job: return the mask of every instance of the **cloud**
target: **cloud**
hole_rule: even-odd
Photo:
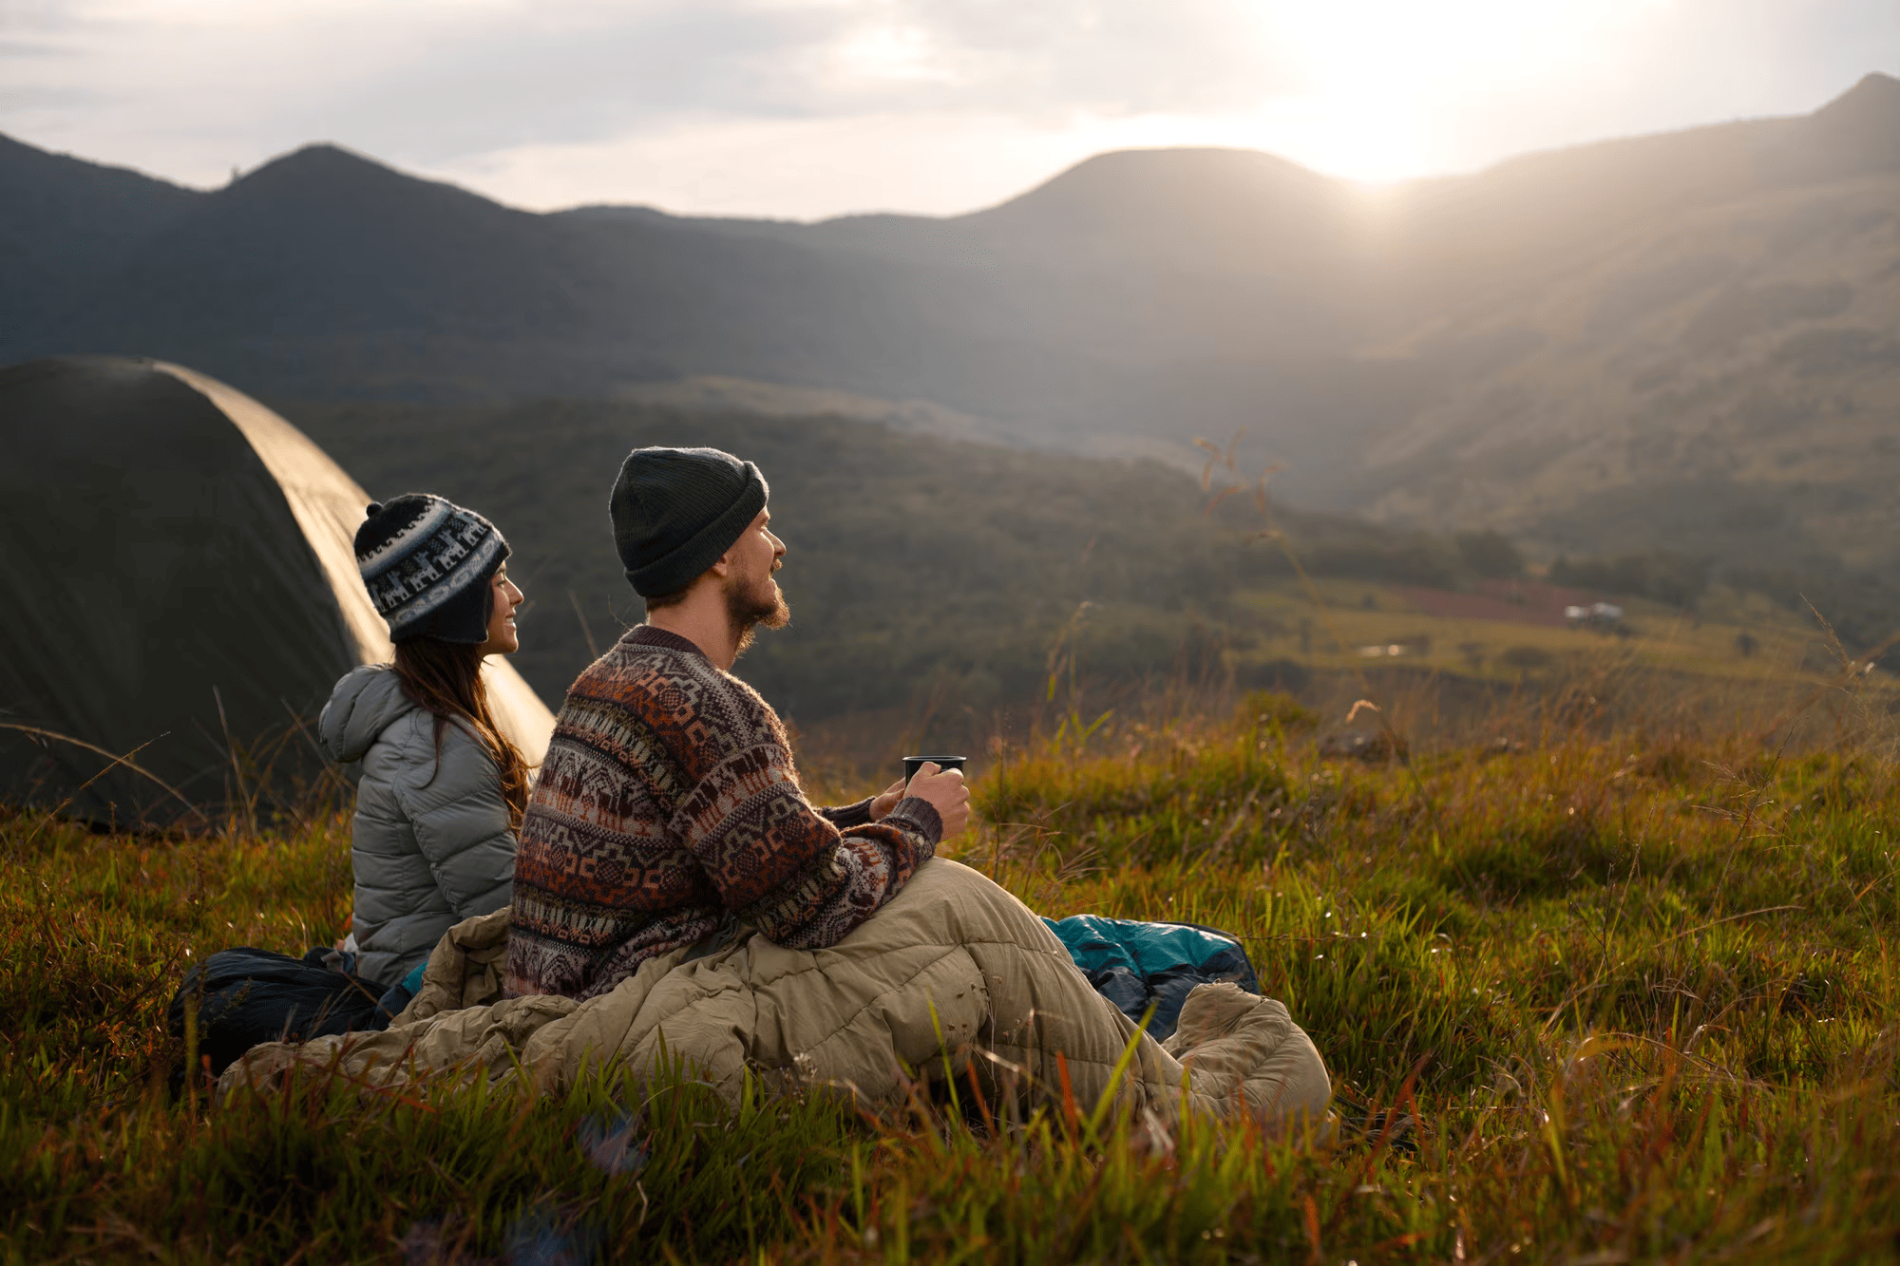
[[[86,112],[16,107],[0,125],[17,131],[175,138],[194,149],[224,146],[212,169],[319,137],[345,140],[401,160],[440,163],[531,144],[567,145],[672,130],[683,122],[805,120],[957,110],[1043,121],[1078,113],[1214,112],[1259,96],[1263,58],[1234,44],[1238,0],[1090,3],[834,3],[823,0],[645,0],[639,3],[461,3],[276,0],[267,5],[201,0],[149,3],[72,0],[0,9],[0,38],[33,27],[42,56],[36,66],[0,51],[7,81],[29,91],[84,88],[94,105]]]
[[[468,187],[489,191],[518,205],[549,209],[594,202],[640,202],[679,211],[772,218],[815,219],[856,212],[900,210],[950,214],[1004,201],[1091,155],[1114,149],[1217,144],[1244,147],[1257,137],[1248,129],[1192,116],[1070,114],[1040,123],[1011,115],[964,111],[910,112],[828,117],[689,121],[670,131],[643,131],[603,143],[523,146],[482,156],[439,173]]]
[[[1327,170],[1373,175],[1474,167],[1517,150],[1727,117],[1810,109],[1880,64],[1900,64],[1900,5],[1880,0],[1441,0],[973,0],[28,0],[0,0],[0,129],[26,140],[205,184],[310,140],[335,140],[410,169],[452,177],[526,206],[626,199],[683,208],[809,215],[875,206],[946,211],[992,202],[1101,144],[1257,144]]]

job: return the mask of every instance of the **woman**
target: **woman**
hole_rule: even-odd
[[[507,577],[508,545],[488,519],[434,495],[409,494],[370,507],[353,540],[360,572],[394,645],[394,663],[356,668],[338,682],[318,721],[319,742],[358,782],[352,841],[354,904],[351,933],[335,949],[315,948],[299,959],[249,947],[220,951],[191,973],[170,1007],[171,1028],[181,1037],[193,1032],[214,1074],[259,1042],[385,1027],[413,996],[430,952],[446,930],[462,919],[491,912],[510,903],[517,829],[529,789],[525,760],[495,723],[479,671],[485,657],[518,650],[515,615],[524,595]]]
[[[319,721],[319,742],[332,758],[360,771],[353,828],[354,909],[351,933],[341,947],[352,973],[393,987],[419,971],[438,940],[454,923],[509,904],[517,828],[529,786],[525,762],[494,721],[479,672],[484,657],[518,650],[515,612],[524,595],[506,576],[507,544],[488,520],[439,497],[411,494],[371,507],[354,540],[360,571],[395,645],[394,664],[360,667],[340,679]]]

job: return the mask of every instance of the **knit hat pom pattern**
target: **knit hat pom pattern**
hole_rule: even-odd
[[[448,642],[479,644],[486,641],[489,606],[486,583],[510,551],[496,527],[482,516],[433,494],[411,494],[369,505],[353,542],[359,569],[376,609],[388,622],[393,642],[427,635]]]
[[[714,564],[737,540],[767,503],[769,489],[757,466],[717,449],[649,447],[630,452],[615,483],[610,504],[616,546],[630,583],[643,598],[665,595],[684,589]]]

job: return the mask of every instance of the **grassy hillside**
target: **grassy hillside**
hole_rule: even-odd
[[[729,1114],[690,1084],[655,1088],[611,1074],[568,1099],[531,1104],[443,1088],[381,1098],[342,1085],[219,1105],[166,1099],[162,1005],[185,963],[238,941],[294,952],[336,934],[349,900],[343,819],[323,812],[279,835],[163,840],[94,835],[37,815],[0,818],[0,1237],[12,1260],[260,1260],[1263,1261],[1879,1260],[1900,1230],[1900,1093],[1892,1028],[1900,987],[1888,948],[1900,925],[1900,874],[1888,835],[1900,811],[1887,709],[1840,682],[1820,745],[1792,744],[1764,717],[1699,729],[1698,701],[1637,670],[1620,688],[1651,703],[1642,724],[1597,725],[1570,704],[1496,714],[1516,743],[1415,748],[1409,765],[1324,760],[1308,713],[1272,695],[1158,724],[1105,725],[1085,748],[1066,741],[1004,748],[976,786],[984,821],[958,852],[1042,911],[1204,921],[1242,934],[1265,986],[1313,1036],[1338,1085],[1336,1140],[1267,1138],[1242,1125],[1163,1132],[1116,1120],[1092,1131],[1060,1101],[1019,1126],[925,1102],[896,1120],[861,1120],[804,1100],[758,1099]]]
[[[1508,540],[1481,534],[1450,538],[1227,498],[1214,509],[1195,480],[1154,462],[1101,461],[986,445],[842,417],[772,417],[700,406],[558,401],[497,407],[284,404],[283,409],[378,497],[414,488],[438,491],[492,515],[516,549],[511,565],[529,595],[517,668],[556,705],[575,673],[643,612],[612,550],[606,496],[624,453],[640,443],[712,444],[758,460],[772,486],[775,524],[791,547],[781,581],[796,612],[792,628],[762,637],[739,670],[783,712],[853,760],[869,759],[904,732],[964,748],[1051,705],[1051,686],[1080,681],[1098,712],[1148,682],[1184,676],[1300,688],[1307,678],[1398,666],[1491,684],[1534,686],[1608,644],[1635,663],[1705,675],[1777,679],[1834,670],[1838,658],[1804,598],[1837,626],[1852,657],[1874,652],[1900,622],[1885,592],[1800,572],[1716,567],[1687,556],[1649,553],[1566,564],[1584,579],[1556,589],[1528,578]],[[1562,606],[1602,598],[1625,605],[1629,615],[1615,634],[1565,627]],[[1269,524],[1285,532],[1285,543],[1259,535]],[[1289,551],[1316,585],[1297,576]]]
[[[1544,539],[1559,549],[1625,549],[1666,525],[1678,547],[1734,554],[1767,550],[1783,561],[1820,550],[1863,566],[1885,566],[1896,556],[1887,488],[1900,471],[1896,322],[1900,320],[1900,175],[1850,184],[1783,190],[1771,201],[1736,202],[1674,215],[1517,293],[1488,297],[1486,308],[1437,335],[1497,349],[1451,392],[1371,445],[1365,480],[1370,512],[1413,522],[1480,521]],[[1426,354],[1415,341],[1402,354]]]
[[[1814,682],[1831,676],[1841,667],[1825,629],[1758,594],[1719,586],[1697,594],[1695,608],[1617,595],[1624,614],[1616,625],[1596,627],[1564,620],[1562,606],[1593,603],[1601,590],[1565,589],[1532,581],[1481,582],[1463,592],[1342,579],[1321,579],[1313,588],[1326,606],[1316,611],[1305,588],[1283,584],[1236,594],[1235,604],[1259,618],[1254,642],[1232,658],[1244,675],[1248,665],[1289,659],[1311,668],[1345,669],[1399,665],[1504,682],[1539,679],[1554,669],[1610,658],[1642,666],[1713,678],[1779,681],[1802,677]]]
[[[844,713],[905,706],[987,734],[994,712],[1044,695],[1054,663],[1075,663],[1092,680],[1130,684],[1174,674],[1188,657],[1197,669],[1221,669],[1222,648],[1248,641],[1256,620],[1235,598],[1243,588],[1293,577],[1284,551],[1256,535],[1265,523],[1251,498],[1229,498],[1211,514],[1195,480],[1153,462],[1102,461],[975,444],[834,417],[775,417],[644,404],[557,401],[497,407],[284,404],[281,408],[378,497],[412,489],[437,491],[491,515],[514,546],[511,568],[529,595],[517,666],[542,695],[556,703],[575,673],[644,611],[613,552],[607,497],[623,456],[638,444],[716,445],[758,462],[771,486],[775,528],[790,545],[780,580],[795,611],[792,628],[760,638],[741,670],[779,708],[802,723]],[[1275,520],[1295,536],[1318,571],[1456,583],[1462,565],[1450,542],[1282,509]]]

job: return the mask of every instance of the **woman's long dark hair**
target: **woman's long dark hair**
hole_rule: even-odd
[[[511,826],[518,830],[526,806],[528,789],[527,765],[520,751],[507,739],[494,719],[480,672],[483,656],[476,645],[451,643],[424,636],[395,643],[394,669],[407,698],[434,715],[434,737],[438,758],[445,725],[457,717],[469,723],[488,748],[499,768],[502,794],[509,809]]]

